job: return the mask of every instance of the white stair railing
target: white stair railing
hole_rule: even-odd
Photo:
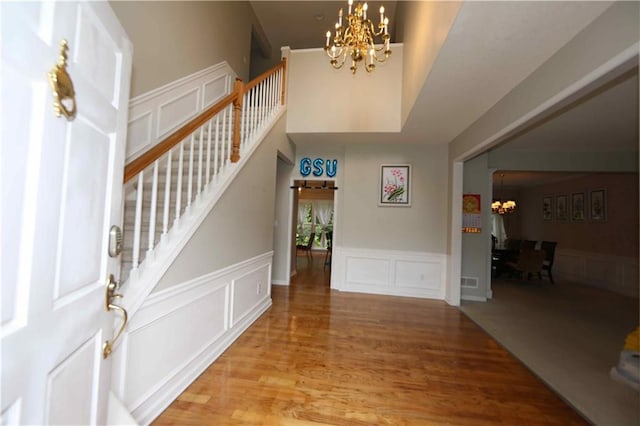
[[[172,242],[172,236],[181,231],[183,220],[204,195],[210,195],[212,188],[234,167],[241,157],[255,142],[255,138],[284,103],[284,87],[285,65],[284,60],[281,64],[245,85],[239,80],[235,81],[234,92],[126,166],[125,171],[125,199],[121,282],[133,285],[146,265],[154,259],[156,252]]]

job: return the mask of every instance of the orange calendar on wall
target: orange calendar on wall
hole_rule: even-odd
[[[462,205],[463,211],[462,229],[463,233],[480,233],[482,224],[481,209],[481,194],[463,194],[463,201]]]

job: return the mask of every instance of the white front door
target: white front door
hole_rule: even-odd
[[[110,358],[103,359],[103,342],[112,339],[113,325],[120,322],[116,314],[105,310],[105,282],[108,274],[119,274],[119,258],[108,256],[108,232],[112,224],[120,225],[123,162],[132,50],[131,44],[107,2],[24,2],[0,1],[2,51],[1,86],[2,95],[1,208],[2,378],[1,400],[2,424],[105,424],[111,369]],[[60,43],[64,39],[68,41],[67,70],[75,89],[77,114],[72,121],[54,114],[52,93],[47,74],[60,60]],[[71,111],[73,103],[68,99],[65,106]]]

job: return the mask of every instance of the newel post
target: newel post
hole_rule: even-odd
[[[244,84],[242,80],[237,78],[234,84],[234,92],[236,97],[233,103],[234,105],[233,134],[233,142],[231,156],[231,162],[234,163],[238,162],[240,158],[240,129],[241,113],[243,100]]]

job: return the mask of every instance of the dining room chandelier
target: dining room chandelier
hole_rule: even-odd
[[[497,214],[503,215],[507,213],[511,213],[515,211],[516,207],[516,202],[512,200],[503,201],[499,200],[495,200],[497,201],[493,201],[491,205],[492,213]],[[501,175],[501,191],[502,193],[503,187],[504,172]]]
[[[372,72],[375,68],[375,62],[385,62],[392,53],[389,46],[390,38],[388,31],[389,18],[384,16],[384,6],[379,7],[380,21],[377,25],[377,31],[375,25],[367,16],[368,4],[358,2],[353,9],[353,0],[348,0],[348,13],[346,19],[347,27],[343,26],[343,9],[339,9],[338,20],[335,25],[335,33],[331,41],[332,32],[327,30],[325,50],[330,59],[330,63],[335,69],[340,69],[350,57],[351,61],[350,69],[354,75],[361,61],[365,61],[365,71]],[[380,37],[381,41],[376,47],[375,37]]]

